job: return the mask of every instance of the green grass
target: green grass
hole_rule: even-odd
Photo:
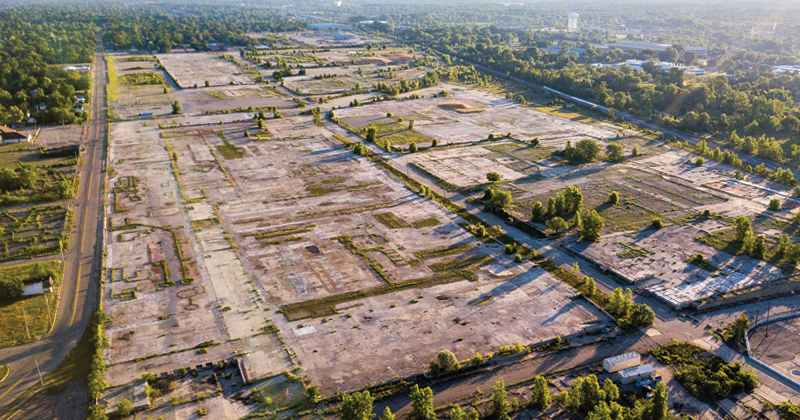
[[[617,242],[617,244],[627,249],[622,252],[617,253],[618,256],[623,259],[642,257],[651,253],[648,249],[641,248],[629,243]]]
[[[470,256],[470,257],[435,263],[428,266],[436,273],[445,272],[461,271],[470,267],[476,267],[486,263],[493,258],[490,256]]]
[[[244,148],[239,147],[226,140],[225,141],[224,145],[218,145],[216,146],[219,151],[225,159],[233,159],[242,158],[246,156],[246,152]]]
[[[426,227],[431,227],[440,225],[441,223],[438,218],[434,217],[423,219],[412,222],[412,226],[417,229],[423,228]]]
[[[128,74],[121,77],[120,82],[124,85],[132,86],[151,85],[165,85],[166,82],[161,74],[153,72],[147,72],[143,73],[138,73]]]
[[[107,89],[107,101],[116,101],[118,98],[118,86],[119,82],[116,70],[114,64],[114,58],[106,54],[105,59],[107,64],[108,82],[106,89]]]
[[[394,229],[405,228],[409,227],[409,224],[392,213],[390,211],[385,213],[378,213],[373,215],[380,223],[384,224],[387,228]]]
[[[219,100],[225,99],[229,96],[222,91],[206,91],[206,93],[211,99]]]
[[[454,245],[434,248],[422,250],[414,252],[415,256],[420,259],[426,259],[444,256],[459,254],[463,254],[469,251],[473,248],[473,244],[462,244],[458,245]]]
[[[51,316],[55,317],[57,306],[57,300],[51,292],[45,299],[45,295],[22,297],[8,301],[0,302],[0,316],[3,326],[0,330],[0,347],[5,347],[32,342],[49,332],[48,304],[49,304]],[[5,268],[0,268],[0,278],[20,278],[24,279],[36,277],[38,273],[52,273],[56,291],[60,287],[62,276],[62,263],[58,261],[49,261],[47,262],[26,264]],[[26,318],[30,337],[26,331],[25,320]]]

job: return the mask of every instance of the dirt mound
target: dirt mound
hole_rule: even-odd
[[[476,108],[468,104],[460,102],[446,102],[438,105],[440,108],[461,113],[468,113],[481,112],[483,109]]]

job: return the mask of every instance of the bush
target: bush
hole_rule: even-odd
[[[517,263],[522,263],[523,259],[522,255],[518,254],[516,254],[514,258],[514,262]]]
[[[461,367],[459,362],[454,354],[448,350],[443,350],[438,354],[437,359],[438,364],[440,371],[445,372],[457,370]]]
[[[2,278],[0,281],[0,302],[2,301],[14,299],[20,297],[24,291],[24,285],[22,279],[18,278]]]
[[[664,224],[661,218],[654,218],[652,222],[652,227],[659,229],[663,228]]]
[[[614,205],[618,203],[620,198],[618,193],[616,191],[612,191],[609,196],[608,199],[608,203],[612,205]]]
[[[768,205],[768,210],[773,211],[780,211],[781,209],[781,204],[780,199],[776,198],[771,198]]]
[[[695,166],[703,166],[704,164],[704,158],[702,157],[697,157],[694,162]]]

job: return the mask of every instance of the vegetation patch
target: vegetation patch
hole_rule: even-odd
[[[134,86],[151,85],[166,85],[166,82],[161,74],[153,72],[145,72],[143,73],[137,73],[129,74],[125,75],[120,78],[120,82],[124,85]]]
[[[751,392],[758,387],[758,381],[754,372],[745,369],[737,362],[732,364],[717,356],[709,354],[699,347],[688,343],[676,343],[649,351],[661,363],[673,365],[676,369],[675,378],[693,395],[703,401],[716,401],[741,392]]]
[[[426,259],[445,256],[457,254],[463,254],[469,251],[473,248],[473,244],[468,243],[466,244],[457,244],[417,251],[413,252],[415,256],[420,259]]]
[[[643,248],[638,247],[634,244],[621,242],[617,242],[617,245],[619,245],[626,249],[625,250],[616,254],[623,259],[642,257],[651,253],[652,252],[648,250]]]
[[[394,214],[390,212],[384,213],[378,213],[374,214],[375,219],[386,226],[387,228],[392,229],[406,228],[410,226],[408,223]]]
[[[246,156],[246,152],[244,148],[235,145],[231,143],[227,140],[224,140],[224,145],[216,145],[217,148],[222,155],[226,159],[233,159],[242,158]]]
[[[305,226],[292,226],[266,230],[258,232],[249,233],[244,236],[249,236],[253,237],[258,240],[261,240],[275,238],[292,235],[297,235],[302,233],[309,232],[311,228],[316,227],[316,224],[313,224]]]
[[[423,219],[412,222],[412,226],[417,229],[421,229],[421,228],[437,226],[441,224],[441,223],[438,218],[434,217]]]
[[[53,292],[46,295],[22,296],[23,280],[36,278],[44,276],[51,276],[56,290],[60,287],[64,267],[60,261],[48,261],[40,263],[24,264],[0,269],[0,316],[3,326],[0,330],[0,348],[32,342],[49,332],[51,323],[56,320],[57,300]]]

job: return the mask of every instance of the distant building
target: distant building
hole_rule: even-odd
[[[74,71],[72,70],[82,73],[90,72],[91,68],[89,65],[68,65],[63,67],[64,70],[69,71]]]
[[[672,68],[677,68],[683,70],[685,74],[696,76],[704,75],[706,70],[694,67],[689,67],[674,63],[651,61],[656,67],[660,66],[663,72],[667,72]],[[628,59],[624,64],[636,71],[644,71],[644,65],[648,60],[642,60]]]
[[[17,143],[30,142],[32,135],[26,135],[10,128],[4,126],[0,126],[0,144],[13,144]]]
[[[210,42],[208,45],[208,50],[214,52],[218,52],[227,51],[225,44],[214,42]]]
[[[645,364],[643,365],[637,366],[622,370],[618,372],[616,377],[618,382],[622,384],[627,384],[635,382],[641,379],[656,375],[656,370],[654,366],[650,364]]]
[[[47,276],[45,277],[40,277],[31,279],[23,280],[24,288],[22,296],[29,296],[40,295],[45,293],[49,293],[52,291],[53,283],[52,277]]]
[[[787,74],[790,75],[795,75],[800,74],[800,65],[778,65],[776,66],[772,66],[773,72],[777,75]]]
[[[577,30],[577,27],[579,14],[573,12],[568,14],[568,30],[572,31]]]
[[[604,359],[603,366],[607,372],[612,373],[625,369],[639,365],[641,362],[641,357],[639,353],[635,352],[630,352],[624,354]]]
[[[671,44],[656,43],[640,41],[623,41],[625,42],[608,43],[592,44],[596,48],[608,49],[611,48],[618,48],[623,51],[627,52],[632,50],[641,51],[648,49],[658,52],[663,51],[674,45]],[[694,52],[697,56],[702,58],[707,56],[707,48],[703,47],[683,46],[684,50],[688,52]]]
[[[561,47],[557,46],[552,46],[554,47],[549,47],[543,48],[540,50],[550,53],[557,53],[557,54],[561,52]],[[587,49],[579,48],[570,48],[568,52],[569,53],[575,52],[578,56],[579,58],[583,56],[585,54],[586,50]]]
[[[313,31],[348,31],[353,29],[353,26],[344,24],[334,23],[315,23],[307,25],[307,29]]]

